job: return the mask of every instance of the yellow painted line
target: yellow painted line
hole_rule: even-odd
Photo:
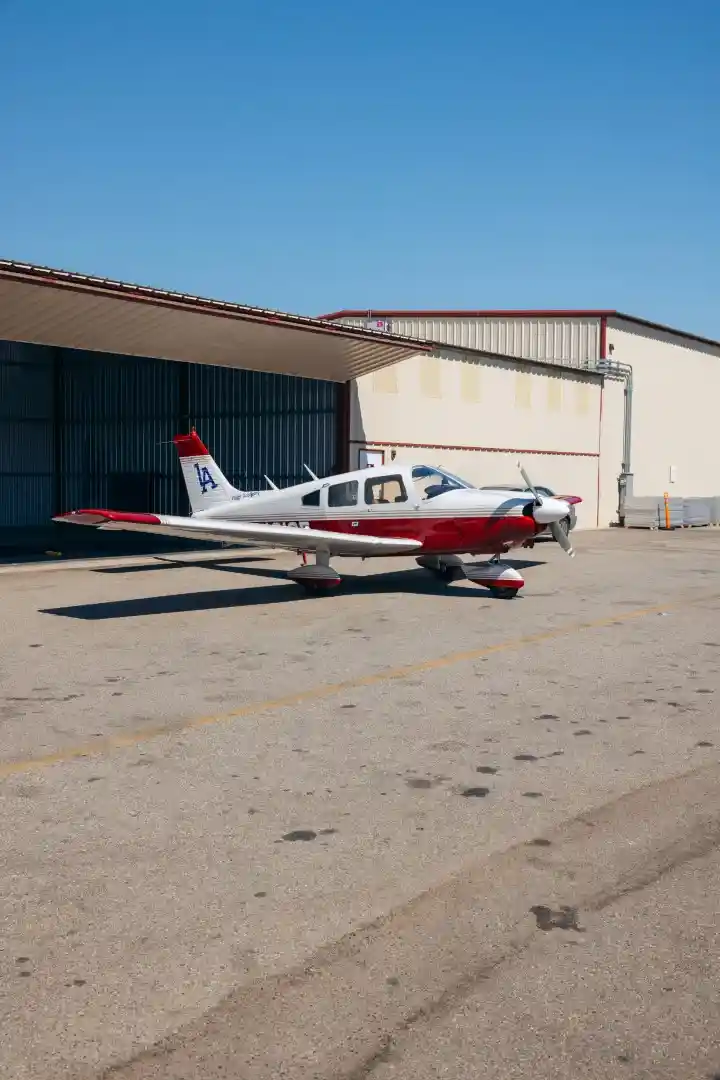
[[[511,639],[477,649],[461,651],[340,682],[322,685],[274,699],[256,701],[226,713],[201,716],[174,723],[161,723],[83,745],[65,748],[49,754],[0,764],[0,779],[89,757],[96,757],[115,749],[131,747],[161,737],[167,737],[269,711],[321,700],[341,693],[405,678],[415,674],[424,673],[479,659],[497,653],[541,643],[586,630],[606,627],[618,622],[624,622],[702,602],[711,602],[720,599],[720,595],[704,596],[616,614],[592,621],[571,624],[534,634]]]

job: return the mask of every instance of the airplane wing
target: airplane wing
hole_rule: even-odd
[[[102,530],[118,530],[172,536],[201,541],[255,543],[302,552],[312,553],[322,550],[334,555],[361,556],[375,554],[396,554],[413,551],[423,546],[420,541],[408,539],[345,534],[296,526],[220,520],[199,520],[192,518],[91,509],[75,511],[54,517],[54,521],[95,527]]]

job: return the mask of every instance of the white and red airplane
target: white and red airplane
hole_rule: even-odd
[[[518,546],[532,546],[535,536],[548,529],[567,553],[574,554],[570,541],[558,523],[569,515],[569,501],[539,495],[520,466],[529,493],[479,489],[439,467],[392,464],[388,467],[372,467],[319,479],[306,465],[311,480],[282,490],[267,478],[269,490],[247,492],[232,487],[193,428],[191,434],[174,437],[192,509],[189,517],[92,509],[79,510],[57,516],[54,521],[92,526],[102,530],[122,530],[228,543],[255,543],[292,550],[303,555],[303,564],[288,572],[287,577],[311,590],[338,586],[342,579],[330,563],[331,557],[414,556],[418,564],[449,581],[457,575],[482,585],[497,597],[513,598],[525,583],[517,569],[500,563],[500,555]],[[490,554],[490,562],[464,563],[461,555]],[[315,563],[307,564],[305,555],[314,553]]]

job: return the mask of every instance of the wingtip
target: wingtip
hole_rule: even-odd
[[[52,517],[53,522],[72,523],[84,525],[99,525],[115,523],[122,524],[154,526],[163,524],[159,515],[144,513],[135,513],[102,509],[80,509]]]

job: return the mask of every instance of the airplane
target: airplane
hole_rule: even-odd
[[[442,468],[426,465],[372,466],[321,479],[305,465],[310,480],[282,489],[266,476],[268,491],[242,491],[229,483],[193,427],[191,434],[174,436],[192,513],[190,517],[84,508],[55,516],[53,521],[94,527],[244,545],[249,542],[295,551],[303,556],[303,564],[287,572],[287,578],[312,592],[340,586],[342,578],[329,561],[334,557],[360,557],[413,556],[418,564],[447,582],[463,577],[486,588],[495,598],[514,598],[526,582],[516,568],[502,563],[499,557],[515,547],[532,547],[536,536],[549,528],[557,542],[572,557],[575,551],[559,523],[569,514],[568,501],[539,494],[519,464],[527,489],[525,493],[480,489]],[[488,563],[466,563],[461,556],[492,555]],[[315,562],[307,563],[307,554],[315,555]]]

